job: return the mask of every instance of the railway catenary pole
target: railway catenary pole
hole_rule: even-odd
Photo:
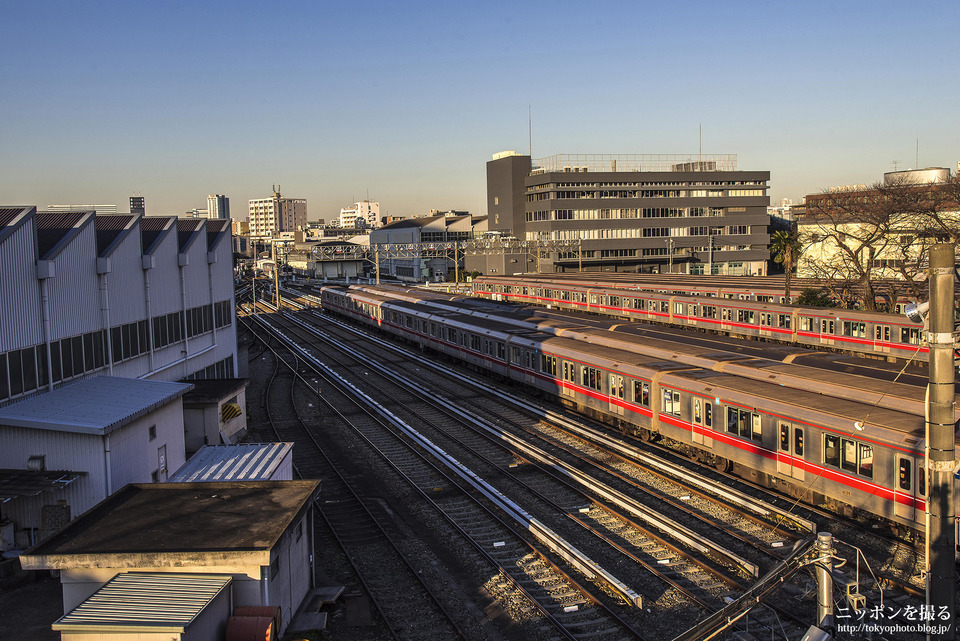
[[[952,244],[942,243],[931,247],[929,265],[929,327],[927,339],[929,347],[929,378],[926,433],[926,467],[928,478],[926,546],[926,602],[934,617],[927,631],[927,639],[955,640],[955,511],[954,488],[955,446],[954,400],[955,396],[954,361],[954,274],[955,250]]]

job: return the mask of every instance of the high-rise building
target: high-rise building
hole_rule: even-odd
[[[669,271],[684,273],[764,274],[770,251],[767,212],[769,171],[738,171],[736,155],[557,155],[539,159],[513,152],[501,152],[487,163],[488,229],[524,241],[579,241],[579,248],[552,252],[549,259],[539,263],[540,270]]]
[[[230,219],[230,213],[229,198],[223,195],[217,194],[212,194],[207,197],[208,206],[207,209],[207,217],[214,219]]]
[[[340,227],[362,227],[374,229],[380,227],[380,206],[379,202],[372,202],[368,200],[354,203],[353,207],[341,209],[340,213],[339,222]]]
[[[302,230],[307,228],[307,204],[305,199],[283,198],[280,192],[279,185],[273,187],[273,196],[265,199],[249,200],[249,219],[251,236],[258,237],[271,237],[281,232]]]
[[[129,213],[134,214],[138,214],[145,215],[145,198],[141,195],[136,195],[129,198],[129,203],[130,209]]]

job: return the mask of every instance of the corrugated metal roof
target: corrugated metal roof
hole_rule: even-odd
[[[28,217],[35,214],[36,208],[33,206],[2,206],[0,209],[0,242],[2,242],[20,226],[23,224]]]
[[[47,491],[54,491],[69,485],[78,478],[86,474],[85,472],[7,469],[0,469],[0,503],[23,497],[35,496]]]
[[[92,211],[72,211],[52,213],[42,212],[36,215],[36,227],[38,255],[42,260],[52,259],[83,226],[96,214]]]
[[[269,480],[280,464],[292,449],[293,443],[245,443],[233,445],[206,446],[197,451],[169,481],[173,482],[245,481]]]
[[[108,250],[113,248],[120,237],[124,235],[132,227],[132,223],[137,216],[125,214],[123,215],[97,215],[94,221],[97,243],[97,255],[103,257]]]
[[[167,216],[154,217],[146,216],[141,219],[141,228],[142,250],[145,255],[149,255],[153,252],[158,241],[172,226],[175,218]]]
[[[185,632],[189,625],[232,580],[230,575],[171,573],[139,573],[131,572],[118,574],[74,609],[53,623],[52,630],[64,632]]]
[[[221,238],[230,230],[230,219],[207,219],[206,223],[207,233],[208,251],[213,251],[219,243]]]
[[[205,219],[191,219],[177,218],[177,226],[179,249],[179,253],[185,253],[199,235],[201,231],[204,227]]]
[[[0,408],[0,425],[5,425],[91,434],[106,434],[183,395],[192,388],[191,384],[100,376],[80,381],[46,393],[30,397],[22,401]]]

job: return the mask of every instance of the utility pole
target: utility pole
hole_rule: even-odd
[[[376,278],[376,285],[380,285],[380,254],[379,245],[374,245],[375,260]]]
[[[954,640],[956,619],[955,604],[955,567],[956,563],[954,479],[955,455],[955,381],[953,368],[954,360],[954,276],[955,250],[953,244],[941,243],[931,247],[929,263],[929,325],[927,339],[929,347],[929,377],[926,434],[926,473],[928,477],[926,544],[926,604],[932,607],[934,617],[926,637],[932,640]],[[947,630],[943,633],[935,632],[941,625]]]
[[[669,265],[669,272],[667,272],[672,274],[673,270],[673,246],[674,242],[673,239],[668,239],[667,242],[668,247]]]
[[[277,258],[276,243],[271,241],[271,249],[274,266],[275,294],[277,311],[279,312],[281,308],[280,287],[280,279],[279,272],[280,274],[279,264]]]
[[[455,268],[455,281],[457,290],[459,290],[459,242],[454,242]]]

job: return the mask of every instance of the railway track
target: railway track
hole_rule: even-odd
[[[652,542],[657,536],[651,537],[643,544],[638,546],[637,542],[624,541],[618,532],[611,532],[608,538],[620,537],[622,544],[618,546],[609,540],[604,547],[620,550],[615,556],[608,553],[604,557],[611,567],[624,565],[624,556],[631,561],[628,565],[644,567],[648,572],[657,572],[659,582],[673,582],[668,590],[662,586],[649,590],[663,602],[657,605],[665,605],[672,599],[682,598],[694,604],[712,604],[712,609],[731,599],[745,584],[715,570],[704,570],[703,561],[693,562],[690,551],[682,551],[673,545],[651,551],[651,545],[662,545]],[[587,510],[588,516],[581,519],[566,519],[579,525],[576,529],[594,533],[594,538],[605,535],[605,524],[588,524],[587,520],[604,510],[615,513],[597,503],[596,508]],[[616,519],[635,530],[640,530],[636,523],[617,515]],[[642,551],[630,557],[625,551],[633,546]],[[666,592],[675,590],[682,592],[681,596],[668,596]],[[568,502],[564,514],[577,511]],[[784,619],[789,619],[790,613],[783,613]],[[617,561],[611,560],[612,556],[622,557]],[[564,528],[551,522],[551,527]]]
[[[384,460],[460,533],[474,549],[474,553],[495,567],[501,578],[494,583],[496,588],[509,589],[522,595],[524,603],[513,607],[511,614],[515,620],[522,621],[533,613],[549,624],[554,633],[570,640],[599,634],[601,638],[645,638],[621,620],[581,585],[531,545],[523,531],[496,515],[475,496],[475,491],[468,488],[461,489],[460,479],[438,468],[429,456],[417,451],[394,431],[385,429],[383,423],[368,416],[361,420],[352,414],[349,421],[357,436]],[[339,399],[332,404],[339,406],[347,399]],[[516,598],[501,600],[516,603]],[[528,638],[544,634],[542,630]],[[333,394],[325,389],[324,397]]]

